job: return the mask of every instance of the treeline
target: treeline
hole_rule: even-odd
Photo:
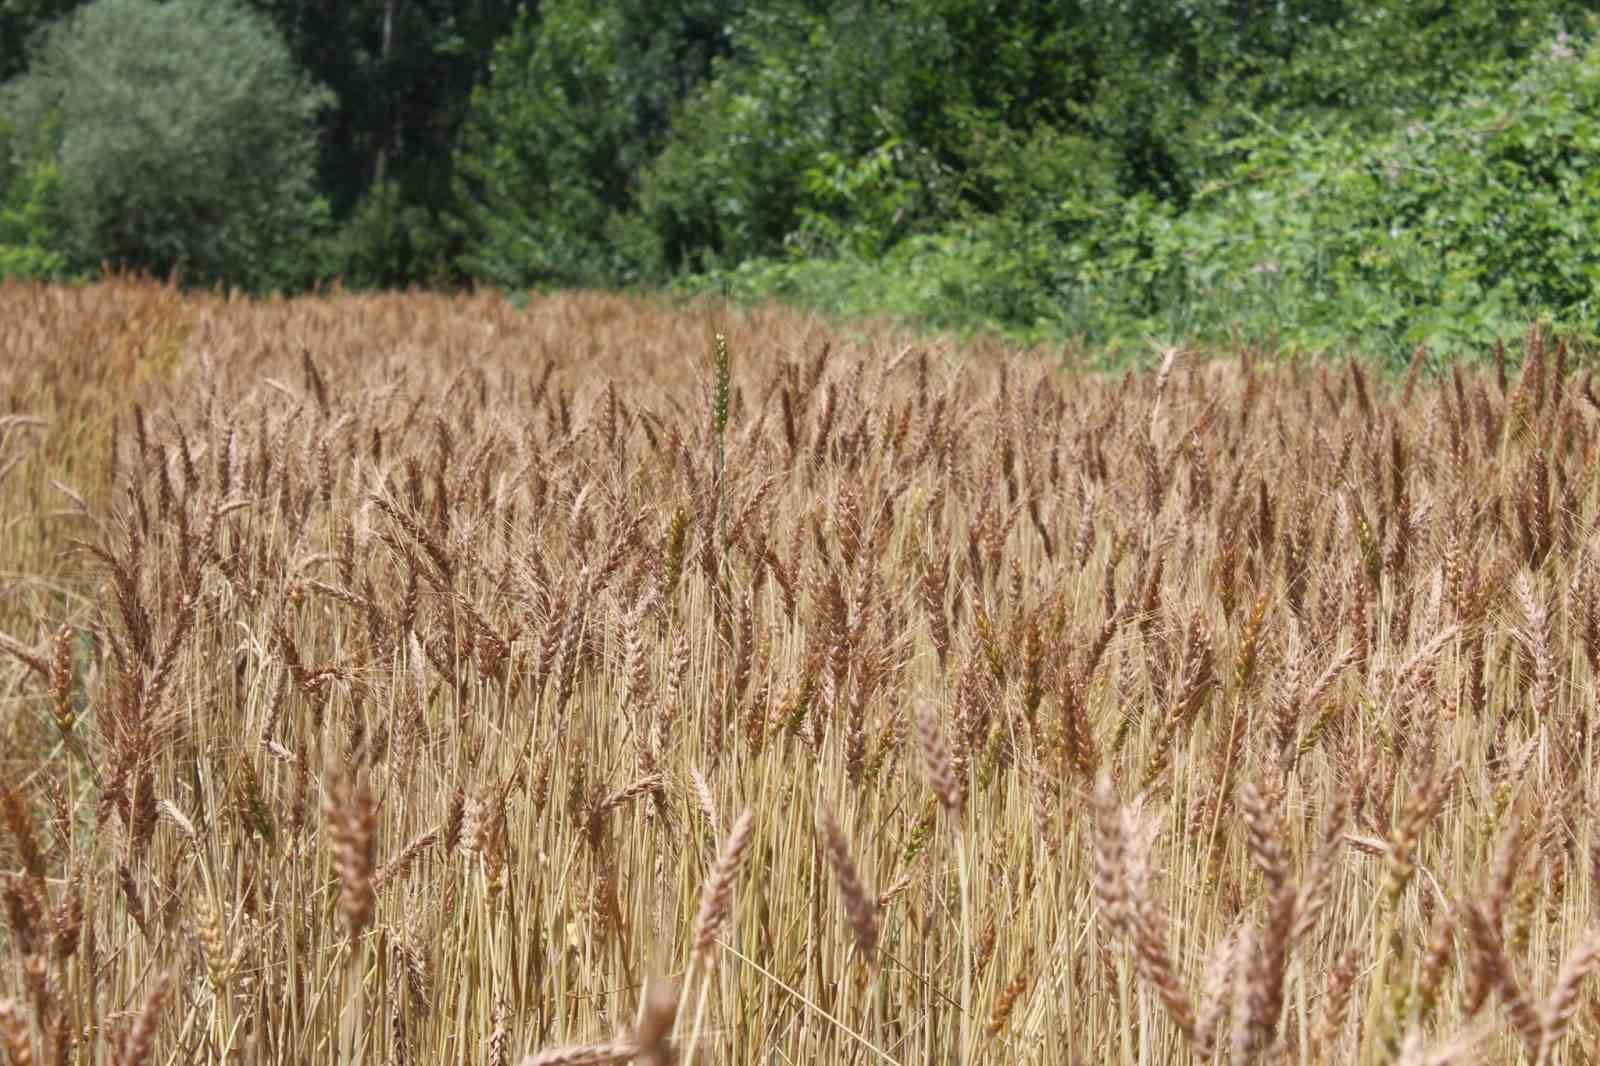
[[[300,289],[338,277],[349,287],[424,285],[715,287],[750,297],[775,295],[843,312],[889,311],[936,325],[1133,342],[1151,334],[1218,338],[1236,330],[1309,347],[1357,342],[1387,353],[1480,346],[1540,315],[1570,334],[1592,329],[1600,269],[1600,69],[1594,0],[1067,0],[776,0],[474,0],[92,0],[9,0],[0,10],[0,272],[72,278],[111,264],[256,289]]]

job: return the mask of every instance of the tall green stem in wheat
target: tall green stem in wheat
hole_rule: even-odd
[[[714,345],[713,428],[715,438],[716,460],[715,474],[718,510],[722,537],[726,539],[726,515],[723,496],[723,485],[725,466],[725,447],[724,438],[729,410],[730,378],[730,358],[726,335],[719,332],[714,335]]]

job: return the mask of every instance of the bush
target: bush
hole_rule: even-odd
[[[1549,314],[1558,330],[1583,333],[1600,307],[1600,167],[1600,49],[1561,35],[1542,52],[1515,66],[1500,64],[1479,73],[1452,104],[1412,115],[1377,140],[1338,130],[1264,128],[1238,145],[1245,160],[1227,179],[1201,191],[1167,249],[1184,281],[1184,302],[1200,311],[1221,308],[1255,332],[1273,331],[1315,348],[1352,340],[1400,356],[1419,343],[1438,349],[1478,348],[1522,331],[1530,314]],[[1228,329],[1212,312],[1198,324],[1216,335]]]
[[[56,210],[52,246],[73,270],[92,270],[104,263],[166,275],[176,269],[187,282],[224,281],[257,288],[293,280],[295,254],[325,210],[314,196],[315,116],[329,98],[298,73],[283,43],[268,24],[232,0],[98,0],[50,30],[27,72],[5,88],[4,105],[14,124],[23,173],[52,173]]]
[[[979,215],[901,240],[880,257],[845,254],[745,261],[736,268],[691,277],[682,284],[687,291],[723,291],[740,300],[778,299],[845,316],[885,314],[912,324],[962,333],[989,332],[1030,343],[1071,335],[1111,351],[1143,343],[1145,336],[1170,327],[1177,282],[1153,250],[1164,246],[1173,225],[1173,210],[1146,194],[1121,199],[1110,193],[1096,204],[1065,200],[1054,213],[1038,218]]]
[[[0,277],[58,280],[69,275],[65,257],[50,247],[54,236],[62,227],[59,205],[59,174],[54,162],[45,157],[23,162],[17,148],[15,135],[4,119],[0,119]]]
[[[1279,124],[1237,108],[1249,131],[1208,146],[1213,159],[1232,161],[1194,189],[1185,207],[1123,186],[1116,157],[1091,140],[1041,127],[1027,134],[975,124],[965,162],[965,180],[986,189],[994,211],[970,211],[892,243],[880,257],[860,233],[882,234],[871,206],[896,186],[872,160],[813,172],[809,193],[851,203],[847,221],[806,215],[802,235],[820,236],[795,259],[769,258],[700,279],[746,297],[775,296],[846,314],[881,310],[939,327],[996,329],[1024,338],[1067,333],[1113,348],[1151,336],[1224,341],[1237,332],[1303,350],[1350,346],[1402,361],[1420,344],[1438,353],[1484,351],[1539,316],[1562,335],[1592,342],[1600,301],[1600,84],[1600,45],[1557,33],[1520,60],[1497,59],[1460,73],[1452,96],[1392,116],[1385,127],[1339,115]]]
[[[418,281],[441,288],[454,283],[445,232],[437,217],[424,206],[405,202],[399,184],[386,178],[373,184],[347,220],[317,242],[314,252],[315,272],[319,278],[339,278],[349,290],[373,290]]]

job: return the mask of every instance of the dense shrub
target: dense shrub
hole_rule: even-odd
[[[13,130],[0,118],[0,277],[59,279],[68,275],[66,258],[51,246],[55,234],[63,228],[59,205],[59,171],[53,160],[42,156],[23,163]]]
[[[315,272],[319,277],[338,278],[346,288],[360,290],[385,288],[412,279],[446,287],[454,281],[448,246],[448,236],[433,213],[421,205],[407,200],[397,182],[385,180],[374,185],[346,220],[318,239],[314,258]]]
[[[1004,330],[1018,335],[1076,334],[1103,344],[1133,343],[1150,335],[1225,340],[1238,331],[1307,350],[1356,343],[1376,354],[1402,358],[1420,343],[1437,352],[1478,350],[1522,330],[1530,316],[1541,315],[1568,336],[1589,333],[1600,291],[1600,167],[1600,54],[1588,38],[1558,30],[1518,59],[1498,58],[1458,72],[1448,96],[1382,116],[1357,109],[1258,114],[1240,103],[1193,140],[1184,202],[1127,186],[1124,159],[1105,141],[1044,126],[1027,133],[975,123],[961,181],[988,191],[988,210],[966,205],[949,218],[872,254],[853,236],[875,216],[870,208],[820,224],[804,213],[798,233],[815,239],[791,246],[791,253],[708,274],[704,281],[748,296],[777,295],[844,312],[883,310],[940,325]],[[1416,80],[1396,77],[1396,99],[1423,99]],[[877,170],[838,164],[844,183]]]
[[[1394,353],[1422,343],[1438,350],[1482,345],[1520,330],[1531,313],[1547,313],[1569,333],[1592,324],[1600,289],[1600,169],[1600,50],[1563,35],[1521,64],[1486,69],[1445,106],[1412,114],[1375,141],[1349,131],[1265,127],[1236,145],[1245,159],[1228,178],[1201,192],[1163,250],[1185,279],[1182,301],[1203,312],[1199,324],[1214,333],[1227,327],[1223,315],[1261,331],[1277,330],[1309,345],[1328,345],[1353,338]]]

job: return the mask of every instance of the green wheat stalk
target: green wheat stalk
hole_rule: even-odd
[[[714,335],[714,357],[713,426],[716,443],[716,490],[722,537],[725,543],[727,535],[727,517],[723,497],[724,488],[725,452],[724,434],[728,419],[731,369],[726,334],[719,332]]]

